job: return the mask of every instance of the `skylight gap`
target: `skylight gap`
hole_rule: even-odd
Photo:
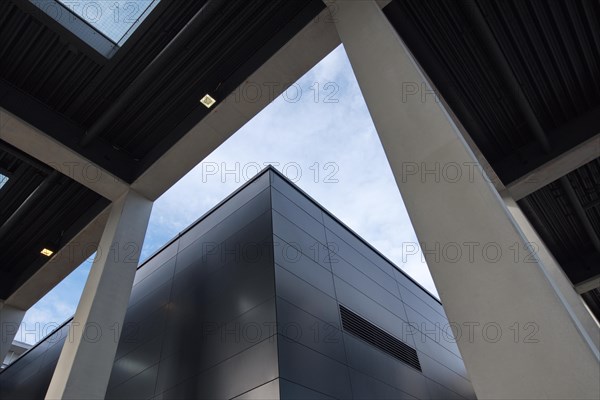
[[[161,0],[29,0],[33,4],[48,16],[56,21],[103,56],[109,59],[124,44]]]
[[[56,0],[61,4],[114,43],[118,45],[122,45],[160,0]]]
[[[9,178],[6,176],[0,173],[0,189],[7,183]]]

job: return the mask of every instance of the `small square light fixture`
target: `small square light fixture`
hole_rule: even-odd
[[[55,252],[47,248],[43,248],[40,253],[45,256],[49,257],[53,255],[54,253]]]
[[[208,108],[211,108],[216,102],[216,100],[208,94],[206,94],[200,101],[202,104]]]

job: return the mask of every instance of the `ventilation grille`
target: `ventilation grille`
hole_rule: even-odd
[[[343,306],[339,306],[342,319],[343,329],[376,347],[388,354],[418,370],[422,371],[416,350],[351,311]]]

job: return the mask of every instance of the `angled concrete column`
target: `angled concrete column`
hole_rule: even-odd
[[[104,399],[118,342],[115,337],[115,328],[122,325],[129,299],[153,202],[130,190],[114,202],[91,270],[73,320],[68,337],[63,348],[45,399]]]
[[[477,161],[398,35],[374,1],[338,0],[334,20],[377,130],[447,314],[457,333],[458,344],[478,397],[492,399],[560,398],[595,399],[600,398],[599,361],[598,354],[577,325],[543,269],[542,260],[530,252],[527,240],[495,189],[477,166]]]
[[[0,300],[0,363],[5,358],[8,352],[18,330],[22,321],[26,311],[6,304],[4,301]]]
[[[547,276],[549,281],[553,286],[560,299],[584,338],[588,342],[592,349],[596,354],[600,353],[600,330],[597,322],[585,305],[583,300],[573,286],[571,282],[550,252],[543,241],[518,205],[514,200],[507,190],[499,192],[506,206],[535,252],[542,263],[541,267]]]

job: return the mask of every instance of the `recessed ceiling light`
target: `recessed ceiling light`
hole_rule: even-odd
[[[47,248],[43,248],[40,253],[45,256],[49,257],[53,255],[54,253],[55,252]]]
[[[216,102],[216,100],[208,94],[206,94],[200,101],[202,104],[208,108],[212,107]]]

